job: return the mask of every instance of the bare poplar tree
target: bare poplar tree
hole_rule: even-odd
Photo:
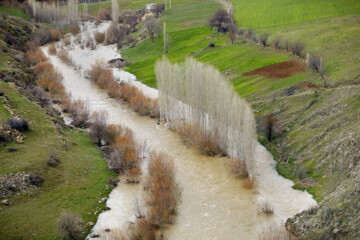
[[[183,64],[171,64],[168,58],[164,57],[156,63],[155,70],[158,83],[159,95],[160,120],[168,123],[171,128],[178,129],[186,124],[190,126],[197,126],[205,139],[214,139],[221,148],[226,150],[229,156],[243,160],[247,165],[250,177],[253,176],[255,169],[255,161],[254,156],[256,136],[255,121],[251,108],[245,100],[240,98],[233,89],[232,85],[221,75],[219,71],[212,66],[199,62],[192,58],[187,58]]]
[[[119,6],[118,5],[118,1],[116,0],[112,0],[112,18],[114,23],[118,23],[120,14]]]

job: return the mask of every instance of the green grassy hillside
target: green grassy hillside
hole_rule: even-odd
[[[255,28],[281,25],[323,18],[359,13],[360,11],[360,2],[357,0],[334,0],[330,1],[326,0],[250,0],[230,0],[234,6],[235,18],[239,26]]]
[[[7,198],[11,204],[6,206],[1,203],[0,220],[0,239],[61,239],[58,234],[56,221],[63,209],[79,213],[86,222],[96,222],[98,212],[104,207],[104,203],[99,203],[99,199],[107,197],[111,189],[107,182],[108,178],[112,178],[116,175],[109,171],[107,164],[97,148],[89,138],[86,131],[81,131],[64,126],[61,119],[56,115],[52,116],[48,115],[46,110],[26,98],[32,97],[29,91],[14,84],[5,82],[1,78],[0,83],[0,91],[6,95],[11,109],[18,116],[28,121],[30,130],[23,133],[24,137],[23,144],[13,141],[0,146],[0,176],[11,173],[24,172],[40,175],[44,180],[42,186],[30,192],[16,194]],[[0,71],[4,78],[22,86],[33,84],[32,73],[26,63],[15,61],[12,56],[24,54],[5,43],[3,33],[9,31],[16,31],[16,29],[24,29],[32,24],[16,17],[8,16],[8,19],[0,19],[1,66]],[[4,98],[0,96],[0,124],[6,122],[10,117],[14,117],[4,106]],[[50,167],[47,163],[51,156],[55,156],[60,162],[57,167]],[[22,34],[22,38],[29,38],[30,34]],[[87,226],[87,232],[91,228]]]

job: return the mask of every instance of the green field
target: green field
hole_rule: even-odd
[[[10,7],[0,6],[0,14],[8,14],[6,15],[22,18],[26,20],[30,20],[30,19],[29,15],[23,12],[23,10],[15,7]]]
[[[235,18],[239,26],[251,28],[274,26],[311,20],[358,13],[360,12],[360,1],[356,0],[298,0],[231,0],[234,6]]]
[[[115,176],[108,169],[107,165],[100,153],[90,140],[86,132],[64,128],[57,128],[52,117],[48,116],[43,109],[22,97],[7,84],[1,81],[0,88],[10,99],[12,108],[23,118],[28,120],[31,130],[25,134],[24,144],[10,143],[0,149],[0,175],[14,173],[21,171],[30,172],[41,175],[45,180],[43,185],[38,190],[25,194],[8,198],[11,203],[11,206],[2,206],[4,211],[0,211],[0,239],[56,239],[58,236],[56,232],[56,220],[63,209],[77,212],[84,218],[85,222],[96,221],[95,209],[103,207],[104,203],[98,203],[99,199],[108,195],[110,188],[105,188],[108,179]],[[54,155],[61,161],[56,168],[50,167],[46,163],[50,155]],[[0,106],[1,117],[6,118],[10,116],[6,109]],[[7,152],[10,147],[18,150],[15,152]]]

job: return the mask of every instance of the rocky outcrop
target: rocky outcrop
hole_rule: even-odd
[[[1,176],[0,177],[0,199],[5,198],[14,194],[17,192],[27,192],[36,189],[36,186],[40,186],[40,185],[43,180],[42,178],[33,174],[23,173],[25,172],[21,172],[17,173],[13,173]]]

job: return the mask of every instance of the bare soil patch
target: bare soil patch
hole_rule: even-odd
[[[242,76],[246,77],[258,75],[267,77],[268,78],[273,78],[280,79],[285,78],[304,72],[306,69],[306,65],[304,65],[301,61],[297,60],[289,60],[291,61],[281,62],[283,63],[278,63],[264,67],[242,74]]]

